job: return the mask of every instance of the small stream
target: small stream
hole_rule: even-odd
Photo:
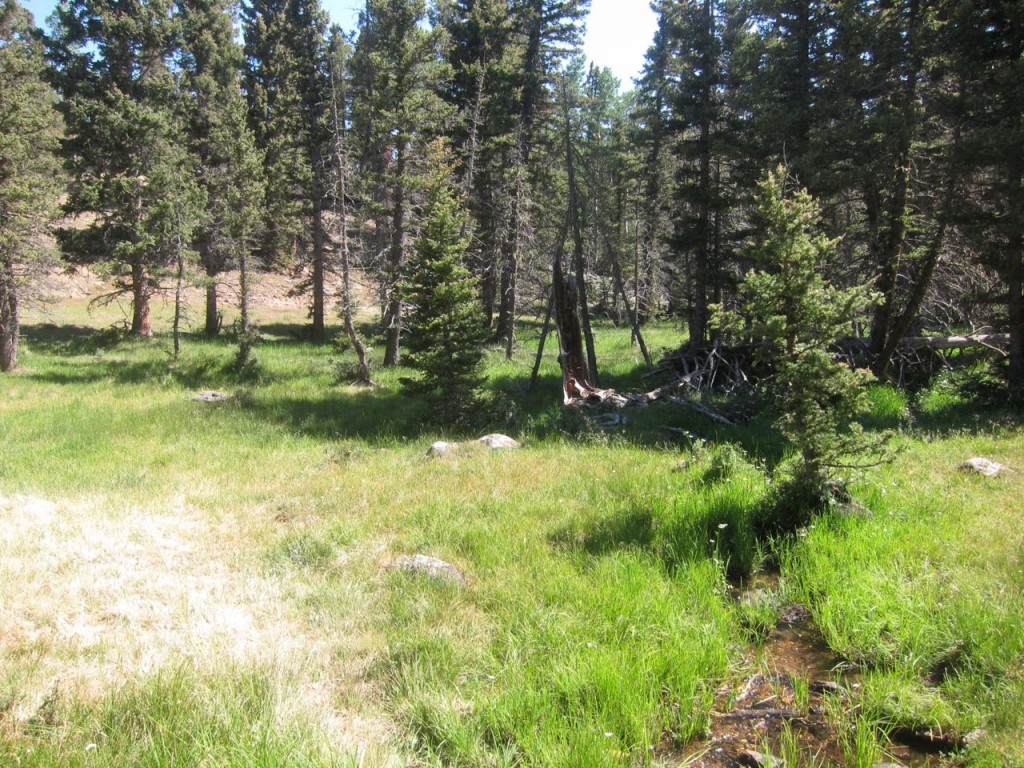
[[[852,734],[840,733],[835,723],[837,711],[847,711],[859,685],[858,674],[826,645],[808,610],[800,604],[789,604],[781,610],[780,617],[761,645],[752,645],[745,666],[752,673],[724,685],[716,690],[708,737],[688,744],[684,749],[660,753],[654,764],[663,768],[721,768],[781,766],[788,741],[790,752],[796,747],[802,766],[844,766],[850,764],[843,742],[850,743]],[[906,732],[884,746],[884,756],[876,762],[880,767],[935,768],[948,764],[941,752],[950,748],[949,744],[931,742]],[[730,593],[736,601],[761,599],[778,591],[778,575],[758,575],[736,586]]]

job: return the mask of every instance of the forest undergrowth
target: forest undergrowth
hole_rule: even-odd
[[[759,649],[787,606],[804,605],[839,664],[832,672],[843,696],[822,715],[844,737],[841,759],[769,736],[754,746],[806,766],[892,763],[900,735],[942,734],[942,748],[916,753],[921,766],[1012,766],[1024,764],[1024,528],[1021,524],[1024,442],[1018,414],[978,402],[949,378],[913,394],[874,384],[868,429],[896,429],[896,461],[851,480],[855,510],[827,515],[789,536],[765,537],[759,519],[787,450],[765,415],[730,429],[678,405],[634,409],[623,425],[603,429],[578,412],[563,412],[556,358],[550,351],[535,391],[526,392],[538,328],[524,324],[522,347],[510,362],[496,346],[488,358],[488,386],[507,398],[509,421],[491,425],[525,443],[515,451],[466,450],[440,460],[424,455],[434,440],[475,438],[424,427],[422,407],[400,389],[401,369],[374,368],[375,389],[345,383],[351,352],[296,339],[302,317],[284,308],[258,318],[265,337],[245,371],[233,369],[234,342],[187,336],[180,359],[170,357],[170,339],[132,342],[109,330],[114,314],[88,314],[82,298],[25,319],[21,366],[0,388],[0,764],[27,766],[681,766],[708,760],[725,690],[767,669]],[[652,388],[627,330],[603,324],[596,335],[603,385],[625,390]],[[388,567],[401,555],[443,558],[466,576],[464,587]],[[959,464],[977,455],[1012,468],[994,479],[961,472]],[[778,575],[757,601],[736,599],[744,579],[768,572]],[[678,330],[666,324],[650,328],[648,344],[662,350],[678,345]],[[229,395],[215,404],[191,399],[205,389]],[[793,705],[806,720],[811,705],[805,692]],[[820,680],[789,680],[798,693]]]

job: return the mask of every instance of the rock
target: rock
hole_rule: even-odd
[[[804,606],[798,603],[793,603],[784,607],[780,613],[776,626],[780,628],[789,626],[791,627],[809,622],[812,618],[811,612]]]
[[[812,682],[809,687],[811,692],[826,695],[843,695],[844,691],[840,685],[833,681],[822,680]]]
[[[783,760],[774,756],[753,750],[745,750],[738,755],[736,761],[737,764],[746,768],[781,768],[786,764]]]
[[[486,446],[492,449],[509,449],[520,448],[521,444],[517,441],[507,436],[500,434],[490,434],[478,439],[477,442]]]
[[[195,401],[210,403],[221,402],[228,400],[231,395],[216,391],[205,391],[195,395],[191,399]]]
[[[461,587],[466,587],[466,580],[464,575],[457,567],[437,558],[418,554],[410,556],[401,556],[397,558],[390,564],[389,568],[426,576],[451,583]]]
[[[962,737],[962,742],[965,747],[972,747],[976,745],[985,738],[986,734],[985,730],[981,728],[976,728]]]
[[[977,457],[966,460],[959,468],[963,471],[973,472],[988,477],[996,477],[1007,468],[1003,465],[983,457]]]
[[[887,763],[882,763],[876,764],[875,768],[905,768],[901,764],[895,763],[885,762]]]
[[[458,444],[441,441],[435,441],[428,449],[427,456],[438,457],[442,457],[450,455],[457,451],[458,447]]]
[[[837,504],[835,510],[841,517],[869,519],[874,516],[874,512],[865,506],[854,501],[850,501],[843,503]]]

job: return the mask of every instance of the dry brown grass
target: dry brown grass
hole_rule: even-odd
[[[27,496],[0,497],[0,643],[6,669],[0,680],[7,729],[16,730],[33,716],[48,697],[57,695],[89,701],[98,699],[127,683],[182,663],[200,673],[214,673],[228,666],[268,669],[280,690],[281,715],[318,723],[326,738],[339,752],[361,754],[369,765],[396,764],[387,743],[391,728],[361,677],[371,639],[359,633],[365,619],[357,614],[364,590],[355,586],[348,608],[356,612],[333,625],[316,625],[299,616],[285,593],[295,588],[279,575],[254,568],[244,549],[254,538],[229,516],[218,519],[177,499],[146,509],[127,507],[113,499],[53,500]]]

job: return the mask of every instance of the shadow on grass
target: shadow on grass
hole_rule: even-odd
[[[91,326],[71,325],[56,325],[48,322],[40,324],[22,324],[20,328],[21,336],[35,349],[57,356],[65,356],[95,353],[100,350],[113,347],[124,340],[123,326],[115,325],[100,329]]]
[[[567,552],[598,558],[623,550],[643,551],[661,563],[668,573],[673,573],[688,564],[713,558],[721,562],[726,573],[732,577],[747,576],[759,560],[760,542],[755,530],[757,516],[764,500],[749,485],[741,482],[734,485],[727,483],[701,490],[690,489],[674,497],[668,497],[645,507],[631,506],[590,522],[581,528],[570,525],[554,531],[548,538],[554,546]]]
[[[193,390],[247,388],[252,396],[245,407],[262,418],[305,435],[325,439],[346,437],[385,442],[453,432],[425,422],[426,407],[394,387],[361,391],[326,382],[330,375],[330,362],[338,353],[331,339],[319,346],[302,340],[309,326],[299,323],[270,323],[261,329],[267,339],[255,348],[256,359],[266,362],[240,371],[234,364],[236,339],[229,332],[210,339],[199,333],[184,334],[184,355],[173,360],[167,335],[151,340],[126,339],[120,325],[98,330],[85,326],[43,324],[23,326],[22,331],[31,349],[56,358],[57,365],[41,366],[31,377],[60,385],[103,383],[138,385],[153,381]],[[771,472],[785,456],[786,445],[766,410],[740,426],[726,427],[685,406],[668,403],[624,410],[628,425],[603,429],[574,409],[562,409],[561,379],[554,362],[548,359],[534,388],[529,391],[529,366],[493,377],[488,388],[516,402],[519,429],[495,422],[486,431],[508,431],[540,440],[553,439],[578,440],[582,445],[615,443],[689,451],[702,442],[737,444],[757,463]],[[927,409],[914,414],[911,428],[934,433],[979,432],[1020,423],[1020,413],[1010,407],[996,408],[958,398],[932,398]],[[873,412],[863,423],[870,432],[906,425],[911,408],[905,395],[878,387],[872,393]],[[605,374],[602,383],[625,393],[655,388],[661,382],[644,374],[647,369],[642,365]],[[261,385],[307,381],[301,389],[307,393],[310,374],[325,382],[312,394],[259,397]],[[374,327],[367,323],[363,329],[365,337]],[[62,357],[78,357],[61,366]]]
[[[422,404],[397,392],[365,389],[342,391],[329,391],[318,397],[279,397],[271,399],[256,398],[245,406],[247,413],[265,421],[277,424],[298,434],[320,440],[357,439],[373,444],[387,444],[437,435],[438,431],[425,422],[426,410]]]

